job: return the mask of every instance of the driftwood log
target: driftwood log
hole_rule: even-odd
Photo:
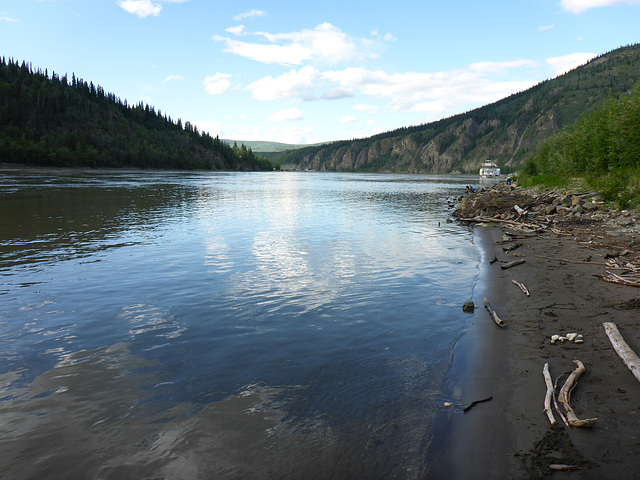
[[[489,313],[491,317],[497,325],[504,328],[506,326],[505,322],[501,319],[499,317],[495,311],[491,306],[487,298],[484,299],[485,305],[485,307]]]
[[[606,333],[615,351],[625,364],[631,371],[638,381],[640,381],[640,359],[636,353],[630,348],[620,333],[615,323],[611,322],[605,322],[603,325]]]
[[[556,421],[551,408],[551,403],[554,393],[554,388],[550,374],[549,369],[549,364],[545,363],[543,370],[543,374],[545,382],[547,388],[545,396],[544,404],[544,408],[543,412],[547,415],[551,425],[556,425]]]
[[[510,226],[514,228],[524,228],[532,230],[537,230],[541,228],[539,225],[537,225],[497,218],[480,216],[473,217],[459,218],[460,221],[474,222],[483,223],[488,222],[499,223],[503,223]]]
[[[582,420],[578,418],[570,404],[570,400],[571,394],[580,375],[586,370],[584,364],[578,360],[573,360],[577,367],[570,375],[560,391],[558,398],[566,413],[566,418],[570,427],[587,427],[591,426],[597,422],[597,418],[586,419]]]
[[[512,280],[512,283],[518,287],[526,296],[530,296],[530,292],[529,291],[525,285],[515,280]]]
[[[505,270],[518,265],[523,264],[525,263],[525,259],[520,259],[515,261],[514,261],[501,266],[501,269]]]
[[[522,244],[517,242],[505,247],[503,247],[503,252],[507,253],[516,249],[523,245]]]
[[[572,373],[570,372],[565,372],[557,378],[556,379],[554,383],[554,391],[553,400],[555,409],[558,414],[565,425],[565,426],[569,427],[569,424],[565,416],[562,412],[559,406],[557,398],[557,395],[555,395],[555,391],[558,389],[558,385],[561,378],[566,374]]]
[[[607,282],[619,284],[629,286],[640,287],[640,281],[637,277],[631,278],[625,278],[612,272],[607,271],[607,276],[597,276]]]
[[[561,471],[566,471],[583,470],[587,470],[587,468],[578,466],[577,465],[557,464],[549,464],[549,468],[552,470]]]

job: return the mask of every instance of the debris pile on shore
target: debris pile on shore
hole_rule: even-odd
[[[605,246],[622,251],[627,250],[640,256],[640,219],[637,212],[621,211],[609,208],[602,197],[594,192],[570,192],[551,189],[541,192],[537,189],[529,189],[501,183],[460,197],[452,216],[461,221],[484,223],[501,223],[509,227],[529,233],[541,233],[548,232],[558,235],[574,236],[577,241],[587,243],[592,242],[600,246]]]

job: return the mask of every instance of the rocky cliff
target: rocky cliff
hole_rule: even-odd
[[[543,82],[526,91],[469,112],[428,124],[400,129],[361,140],[336,142],[325,145],[284,152],[272,159],[299,170],[381,172],[398,173],[476,173],[485,159],[494,159],[506,172],[515,169],[534,152],[538,144],[562,127],[570,125],[611,94],[617,96],[629,90],[640,78],[640,44],[618,49],[596,58],[585,65],[552,80]]]

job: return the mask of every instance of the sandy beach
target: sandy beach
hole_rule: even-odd
[[[609,268],[605,264],[612,257],[620,262],[637,260],[637,247],[634,235],[616,228],[601,228],[592,232],[589,222],[583,220],[580,225],[525,234],[503,227],[476,227],[483,258],[479,284],[473,298],[476,308],[469,330],[456,347],[457,352],[468,348],[472,367],[461,380],[463,404],[490,397],[490,401],[477,404],[465,414],[451,415],[452,427],[446,464],[431,473],[433,478],[478,479],[538,479],[542,478],[631,479],[640,476],[640,384],[613,349],[603,327],[603,322],[614,322],[629,345],[636,353],[640,352],[640,288],[606,282],[601,277]],[[572,393],[571,404],[579,418],[598,418],[592,428],[567,428],[554,410],[558,424],[552,428],[542,409],[546,390],[542,368],[547,362],[554,382],[561,375],[558,390],[575,367],[574,360],[580,360],[587,367]],[[584,343],[551,342],[552,334],[564,335],[572,332],[583,335]],[[484,307],[485,296],[507,327],[497,327]],[[500,267],[519,258],[526,261],[507,270]],[[571,465],[573,470],[555,471],[549,465]],[[527,297],[511,280],[521,282],[531,293]],[[617,257],[624,244],[631,249],[622,253],[626,258]],[[509,252],[504,250],[517,243],[521,245]]]

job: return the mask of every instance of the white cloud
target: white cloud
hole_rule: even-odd
[[[209,95],[217,95],[221,94],[225,92],[230,88],[231,84],[229,78],[233,75],[220,73],[219,72],[212,76],[207,76],[204,80],[205,92]]]
[[[630,5],[635,4],[640,4],[640,0],[561,0],[561,5],[565,11],[578,14],[586,11],[592,8],[613,6],[621,4],[626,4]]]
[[[298,109],[294,107],[294,108],[287,109],[276,112],[269,116],[268,119],[273,122],[296,121],[303,119],[303,115]]]
[[[554,71],[554,77],[565,73],[573,69],[586,63],[597,55],[593,53],[584,53],[580,52],[559,57],[552,57],[547,59],[546,62]]]
[[[228,31],[226,32],[236,35],[241,35],[245,28],[244,25],[237,25],[239,26],[231,27],[228,28],[224,31]]]
[[[278,77],[274,78],[270,76],[263,78],[251,84],[247,87],[256,99],[263,101],[281,99],[297,99],[308,100],[315,98],[313,91],[316,87],[314,82],[318,75],[318,71],[314,67],[306,66],[297,71],[294,69]]]
[[[483,104],[498,100],[518,91],[524,90],[534,85],[534,81],[497,81],[487,78],[487,73],[502,72],[510,67],[515,68],[532,65],[530,61],[515,61],[504,63],[482,63],[474,64],[466,68],[447,72],[423,73],[411,72],[388,74],[382,71],[371,71],[360,68],[350,68],[340,71],[328,71],[318,75],[320,79],[335,83],[365,95],[380,99],[386,99],[389,107],[396,111],[413,111],[423,113],[440,112],[444,114],[454,111],[468,104]]]
[[[538,27],[538,30],[541,31],[546,31],[554,29],[556,27],[553,25],[544,25],[546,26],[542,26]]]
[[[163,83],[180,80],[182,80],[185,78],[180,75],[168,75],[163,81]]]
[[[268,64],[277,63],[291,65],[298,65],[303,63],[309,56],[308,51],[303,47],[299,45],[289,45],[285,46],[275,45],[254,44],[226,38],[214,36],[213,39],[217,41],[222,41],[226,43],[226,47],[225,52],[235,54],[253,60]]]
[[[117,2],[119,6],[129,13],[136,15],[141,18],[145,18],[150,15],[157,16],[162,9],[161,5],[157,3],[152,3],[151,0],[121,0]]]
[[[342,116],[339,121],[341,123],[352,123],[357,122],[360,120],[354,115],[345,115],[347,116]]]
[[[247,12],[241,13],[233,17],[233,20],[238,21],[240,21],[247,18],[254,17],[265,16],[266,12],[260,10],[254,9],[252,10]]]
[[[339,87],[337,88],[333,88],[327,91],[322,93],[319,98],[326,100],[337,100],[346,98],[350,98],[354,97],[353,89],[348,88]]]
[[[174,3],[184,3],[190,0],[159,0],[155,3],[150,0],[118,0],[118,5],[126,11],[141,18],[145,18],[150,15],[157,16],[159,15],[163,7],[159,2]]]
[[[328,23],[324,23],[319,25],[312,30],[306,29],[297,32],[273,34],[266,32],[258,32],[251,35],[261,37],[269,43],[258,43],[244,42],[215,35],[211,37],[216,41],[225,43],[225,52],[231,53],[263,63],[270,64],[274,63],[286,65],[301,65],[308,62],[315,61],[334,63],[356,59],[375,58],[376,54],[370,51],[373,45],[372,41],[365,39],[353,39],[336,27]]]

